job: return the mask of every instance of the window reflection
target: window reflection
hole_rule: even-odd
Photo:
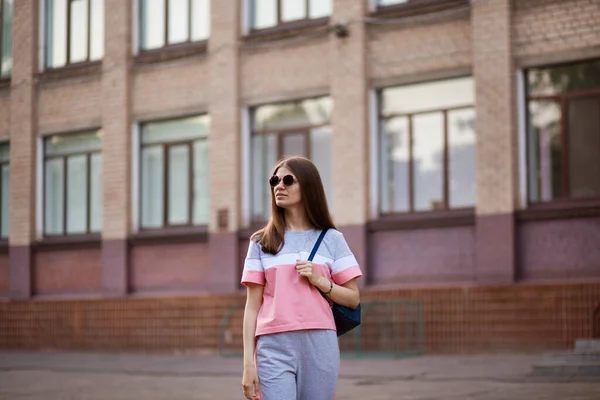
[[[474,100],[473,78],[467,77],[441,81],[421,83],[383,89],[380,94],[381,117],[379,142],[380,150],[380,212],[385,213],[424,211],[456,208],[473,207],[475,202],[475,153],[476,139],[474,126],[475,114],[473,106]]]
[[[307,13],[305,1],[289,0],[281,0],[281,8],[282,6],[281,14],[281,18],[283,22],[298,20],[306,18]]]
[[[448,149],[449,153],[449,204],[450,208],[472,207],[475,203],[476,194],[475,190],[476,184],[475,168],[476,150],[475,119],[475,111],[471,108],[467,109],[454,110],[448,112],[448,139],[449,145]]]
[[[1,20],[0,43],[2,51],[0,55],[0,78],[2,78],[10,76],[12,72],[12,18],[13,0],[0,0],[0,6],[2,9],[0,14]]]
[[[45,0],[46,21],[45,34],[45,65],[50,68],[59,68],[69,64],[97,60],[103,58],[104,48],[104,0]]]
[[[250,5],[250,25],[252,29],[256,30],[274,27],[280,24],[302,20],[323,18],[332,14],[332,0],[248,0]]]
[[[140,208],[142,229],[155,229],[186,225],[204,225],[208,223],[209,202],[208,161],[208,145],[207,141],[210,119],[207,115],[196,116],[142,124],[141,147],[141,191]]]
[[[434,114],[428,114],[418,115],[413,118],[413,160],[414,188],[415,192],[414,197],[414,208],[418,211],[423,211],[444,208],[443,191],[443,116],[438,113]]]
[[[141,13],[142,17],[141,30],[141,48],[145,50],[153,49],[163,47],[165,43],[165,0],[141,0]]]
[[[96,131],[71,134],[55,135],[44,139],[44,235],[67,235],[96,233],[101,230],[102,206],[101,163],[101,139]]]
[[[326,186],[326,195],[331,199],[331,131],[330,122],[332,107],[332,100],[328,97],[265,105],[255,108],[252,112],[252,138],[251,145],[252,191],[251,196],[253,221],[263,221],[269,218],[271,203],[271,192],[268,183],[268,177],[277,160],[285,156],[299,155],[309,157],[316,165]]]
[[[569,200],[600,198],[600,60],[592,60],[583,62],[529,69],[524,73],[527,80],[528,114],[527,150],[528,164],[528,198],[530,203],[545,202],[561,202]]]

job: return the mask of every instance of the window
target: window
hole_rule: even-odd
[[[45,27],[45,64],[47,68],[59,68],[71,64],[100,60],[104,53],[104,0],[45,0],[45,12],[46,16]]]
[[[210,118],[206,115],[142,124],[141,132],[140,167],[141,174],[140,185],[140,218],[142,229],[158,229],[166,227],[201,225],[207,225],[209,216],[208,138]]]
[[[475,159],[476,145],[474,99],[474,87],[472,77],[455,79],[387,88],[380,91],[380,212],[385,213],[403,213],[473,207],[475,202]]]
[[[12,70],[12,12],[14,0],[0,0],[0,75],[0,79],[10,77]]]
[[[596,198],[600,198],[600,59],[565,65],[530,69],[525,72],[527,87],[526,91],[528,124],[527,141],[528,173],[528,197],[530,203],[534,203]]]
[[[0,144],[0,239],[7,239],[9,235],[10,225],[10,172],[9,157],[10,149],[8,143]]]
[[[252,220],[258,222],[267,221],[270,215],[271,199],[271,191],[268,182],[271,170],[278,160],[284,156],[299,155],[311,158],[319,170],[324,184],[327,197],[331,199],[332,182],[331,163],[331,128],[330,123],[332,108],[332,102],[329,96],[293,102],[260,106],[252,110],[251,158],[252,190],[251,196],[252,210]]]
[[[144,51],[181,43],[202,41],[208,39],[210,20],[209,0],[140,0],[140,48]]]
[[[100,233],[102,225],[102,169],[101,138],[98,131],[89,131],[71,134],[55,135],[44,139],[44,232],[46,236]]]
[[[377,6],[383,7],[382,6],[394,5],[399,4],[406,3],[410,0],[376,0],[377,2]]]
[[[250,0],[250,27],[255,30],[273,27],[282,24],[295,21],[324,18],[329,16],[332,11],[332,0]]]

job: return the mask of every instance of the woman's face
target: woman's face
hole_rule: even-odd
[[[301,203],[301,192],[299,184],[295,175],[288,169],[284,167],[280,167],[275,175],[275,176],[279,178],[279,182],[273,187],[273,191],[275,198],[276,205],[284,209],[293,207]],[[293,182],[289,186],[284,183],[290,183],[289,175],[293,178]]]

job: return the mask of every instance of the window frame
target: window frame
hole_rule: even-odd
[[[442,108],[435,108],[406,113],[392,113],[384,114],[382,110],[384,106],[382,97],[385,90],[401,86],[381,87],[377,92],[377,118],[378,128],[377,143],[381,143],[383,132],[383,123],[388,120],[401,117],[407,118],[409,159],[408,166],[408,211],[396,211],[382,212],[383,195],[382,182],[379,178],[377,183],[379,204],[377,205],[378,215],[382,218],[398,216],[406,216],[455,213],[468,212],[475,209],[476,205],[459,207],[450,207],[450,173],[449,169],[450,163],[449,151],[450,147],[449,137],[448,112],[471,109],[475,111],[476,105],[474,101],[471,105],[464,104]],[[414,135],[413,128],[413,117],[421,114],[442,114],[443,127],[442,178],[442,207],[428,210],[415,210],[415,190],[413,142]],[[469,77],[473,76],[465,75],[430,81],[415,82],[415,84],[447,81]],[[377,151],[378,157],[378,168],[381,169],[381,164],[384,160],[380,147]]]
[[[272,26],[261,28],[255,28],[253,23],[254,7],[255,0],[248,0],[248,13],[247,17],[248,25],[248,33],[250,35],[263,32],[269,32],[289,29],[300,28],[314,24],[319,25],[328,21],[332,14],[326,16],[315,18],[310,18],[310,0],[305,0],[306,6],[306,18],[289,21],[282,21],[281,17],[282,9],[281,4],[283,0],[276,0],[277,3],[276,24]],[[332,0],[332,8],[333,6],[333,0]]]
[[[254,157],[252,150],[252,139],[257,136],[271,135],[275,135],[276,141],[275,148],[277,153],[275,158],[278,160],[283,157],[283,142],[282,138],[288,135],[294,135],[302,134],[304,138],[304,144],[306,152],[306,157],[312,160],[311,132],[316,129],[329,126],[333,128],[332,121],[332,114],[328,121],[323,123],[311,125],[300,125],[289,127],[270,129],[254,129],[255,123],[255,114],[256,110],[264,106],[279,105],[283,105],[291,103],[300,103],[307,100],[326,98],[334,99],[329,95],[320,95],[311,97],[268,103],[259,104],[252,106],[249,110],[249,116],[248,120],[249,126],[249,172],[250,170],[249,178],[251,183],[253,179],[253,173],[252,168]],[[258,228],[263,226],[268,221],[254,217],[254,209],[253,194],[255,189],[250,189],[248,194],[249,198],[249,223],[252,228]],[[268,177],[265,177],[265,184],[267,184]],[[270,202],[266,207],[270,207]]]
[[[137,51],[139,55],[143,55],[150,53],[160,52],[166,50],[185,48],[196,46],[204,48],[208,40],[208,38],[197,40],[192,40],[192,28],[193,24],[192,11],[191,13],[193,0],[187,0],[188,8],[188,13],[187,17],[188,21],[188,40],[171,44],[169,42],[169,0],[164,0],[164,45],[160,47],[148,49],[143,49],[142,44],[143,30],[145,26],[143,18],[143,0],[138,0],[137,15],[138,20],[137,29],[138,40],[137,47]],[[210,38],[210,14],[209,16],[209,36]],[[209,0],[209,11],[211,5]]]
[[[528,77],[529,71],[533,69],[555,68],[563,66],[575,65],[593,60],[579,60],[571,62],[538,66],[526,68],[522,72],[524,78],[523,81],[525,116],[525,129],[526,133],[525,137],[526,177],[526,204],[529,208],[557,206],[590,202],[600,202],[600,195],[595,197],[577,198],[570,197],[569,162],[569,156],[568,152],[569,146],[568,107],[569,101],[591,97],[600,99],[600,87],[592,89],[588,89],[566,92],[550,95],[530,95],[530,83]],[[530,188],[531,180],[531,163],[529,141],[531,133],[531,115],[529,107],[531,101],[551,101],[557,103],[560,108],[561,168],[560,174],[561,188],[561,196],[557,199],[546,201],[542,200],[532,201]],[[538,173],[536,186],[538,193],[541,193],[541,184]]]
[[[46,143],[54,137],[59,136],[68,136],[74,134],[86,132],[98,132],[100,129],[80,131],[63,134],[58,134],[48,135],[42,138],[42,235],[43,238],[87,237],[102,234],[102,228],[98,231],[91,231],[91,161],[92,155],[99,154],[102,158],[102,148],[95,150],[69,152],[64,154],[48,156],[46,154]],[[86,155],[86,232],[70,234],[67,232],[68,214],[68,164],[67,159],[71,156]],[[58,234],[48,234],[46,222],[46,193],[47,188],[46,171],[46,161],[54,159],[62,159],[63,175],[62,173],[63,184],[62,197],[63,195],[62,204],[63,215],[62,222],[62,233]]]
[[[138,150],[138,174],[137,178],[138,182],[137,189],[138,193],[137,206],[138,232],[143,233],[165,231],[175,231],[188,228],[202,228],[207,227],[208,223],[198,224],[193,224],[194,212],[194,144],[197,142],[204,142],[208,144],[208,136],[190,139],[171,141],[162,141],[154,143],[143,143],[144,129],[149,124],[180,120],[188,118],[209,115],[204,113],[162,119],[150,120],[139,123],[140,136]],[[163,201],[162,210],[163,215],[161,227],[144,227],[143,212],[142,201],[143,203],[143,186],[142,182],[143,168],[143,164],[142,149],[151,147],[160,147],[163,153],[162,167],[162,197]],[[181,146],[186,144],[188,152],[188,222],[184,224],[173,224],[169,223],[169,175],[170,162],[169,148],[174,147]]]
[[[86,65],[100,63],[105,55],[104,50],[102,55],[103,56],[96,60],[90,60],[92,43],[92,31],[91,27],[92,19],[92,9],[91,4],[92,0],[83,0],[87,2],[87,46],[86,59],[82,61],[72,62],[70,61],[71,51],[71,3],[78,0],[66,0],[66,17],[65,21],[66,25],[66,45],[65,64],[57,67],[49,66],[47,63],[47,56],[49,48],[48,36],[48,20],[49,16],[47,12],[48,8],[47,4],[48,0],[43,0],[44,4],[43,27],[43,39],[44,43],[43,62],[44,70],[52,71],[71,68],[75,68]],[[105,25],[106,15],[104,13],[104,19],[100,22]],[[107,34],[104,31],[104,36]],[[104,41],[105,37],[102,38]]]

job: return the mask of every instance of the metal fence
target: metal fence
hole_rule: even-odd
[[[362,303],[362,322],[359,327],[339,338],[341,357],[391,357],[395,358],[420,355],[424,353],[424,332],[423,315],[421,303],[416,300],[395,300],[391,301],[377,301]],[[219,354],[224,357],[242,357],[242,330],[243,304],[229,308],[225,313],[221,321],[219,333]]]

